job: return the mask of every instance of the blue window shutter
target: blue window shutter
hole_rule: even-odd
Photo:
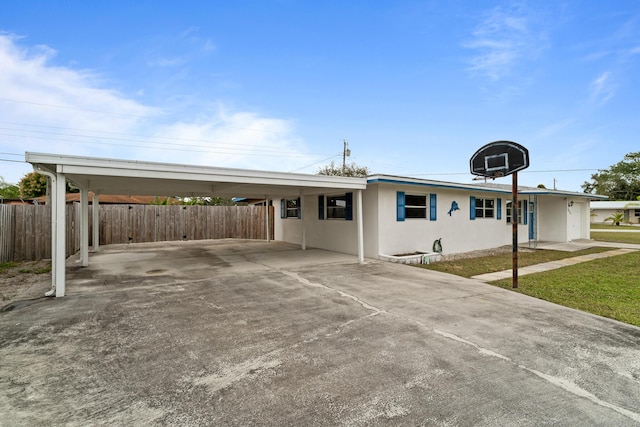
[[[281,199],[280,202],[280,209],[281,219],[285,218],[286,216],[286,201],[285,199]]]
[[[324,220],[324,204],[325,198],[324,200],[324,195],[319,195],[318,198],[318,219],[320,220]]]
[[[353,220],[353,192],[349,192],[345,194],[346,203],[345,212],[345,220],[349,221]]]
[[[526,201],[521,202],[523,203],[523,224],[525,225],[527,224],[528,210],[528,201],[524,200]]]
[[[430,219],[431,221],[435,221],[437,217],[437,194],[430,194]]]
[[[475,220],[476,218],[476,200],[475,196],[470,196],[470,220]]]
[[[405,193],[398,190],[397,195],[397,221],[404,221],[405,219]]]
[[[297,215],[298,219],[301,219],[302,212],[301,203],[301,199],[299,196],[297,199]]]
[[[502,214],[502,200],[501,198],[497,198],[497,214],[496,216],[497,220],[501,220]]]

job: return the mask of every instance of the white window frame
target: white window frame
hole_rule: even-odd
[[[297,219],[301,216],[299,216],[299,212],[300,206],[298,206],[298,200],[297,198],[295,199],[285,199],[285,219]]]
[[[325,218],[328,220],[346,220],[346,207],[347,197],[345,192],[341,194],[333,195],[327,195],[325,198]],[[337,203],[331,207],[330,202],[332,199],[337,202],[341,202],[344,204]]]
[[[495,218],[496,208],[496,198],[480,198],[476,197],[475,202],[476,203],[475,208],[475,218]],[[491,202],[491,206],[487,206],[487,202]]]
[[[415,194],[405,194],[405,219],[427,219],[428,204],[427,195]],[[408,202],[410,198],[413,198],[412,205]],[[423,202],[415,199],[424,199]],[[413,216],[413,213],[417,213],[417,216]],[[412,213],[410,216],[410,212]]]
[[[505,206],[506,220],[506,224],[512,224],[512,212],[511,210],[512,200],[507,200]],[[522,200],[518,200],[518,224],[523,224],[524,219],[522,214],[523,210],[523,202]]]

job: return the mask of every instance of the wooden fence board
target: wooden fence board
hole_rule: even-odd
[[[135,242],[146,242],[232,238],[247,239],[267,239],[265,206],[169,206],[147,205],[101,205],[99,213],[99,237],[101,245]],[[0,261],[47,259],[51,257],[51,207],[42,205],[0,205]],[[66,234],[67,256],[77,252],[80,246],[80,204],[66,205]],[[274,208],[269,206],[269,219],[270,235],[273,239],[274,215]],[[89,245],[93,244],[93,237],[90,231],[93,218],[91,205],[89,211]]]

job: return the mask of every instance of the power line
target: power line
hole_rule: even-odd
[[[6,162],[23,163],[27,163],[24,161],[8,159],[4,159],[0,158],[0,161]]]
[[[245,156],[250,156],[254,157],[258,156],[281,157],[309,157],[310,155],[303,154],[289,153],[273,150],[246,150],[242,148],[219,148],[211,147],[211,149],[203,149],[185,148],[190,146],[188,145],[170,144],[170,147],[156,147],[148,145],[127,144],[111,142],[86,141],[62,138],[49,138],[45,141],[52,141],[71,142],[81,144],[86,144],[129,147],[136,148],[141,148],[158,150],[179,151],[184,151],[205,153],[226,154],[241,154]],[[0,132],[0,135],[15,137],[29,137],[26,135],[20,135]],[[39,137],[35,136],[36,139],[46,139],[43,137]],[[153,142],[148,142],[148,144],[153,144]],[[207,146],[199,146],[205,148]]]
[[[132,117],[145,118],[157,118],[161,115],[152,116],[146,115],[140,115],[125,113],[110,112],[97,110],[60,105],[40,103],[28,101],[11,99],[5,98],[0,98],[0,101],[17,103],[33,105],[46,107],[88,112],[98,113],[103,114],[108,114],[118,116]]]

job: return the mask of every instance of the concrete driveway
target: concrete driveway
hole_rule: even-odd
[[[237,241],[202,241],[103,247],[87,268],[74,267],[74,259],[69,259],[67,294],[64,298],[31,301],[0,313],[0,425],[288,425],[529,426],[538,425],[640,426],[640,328],[579,312],[478,282],[412,267],[375,261],[359,265],[355,257],[280,243]]]

